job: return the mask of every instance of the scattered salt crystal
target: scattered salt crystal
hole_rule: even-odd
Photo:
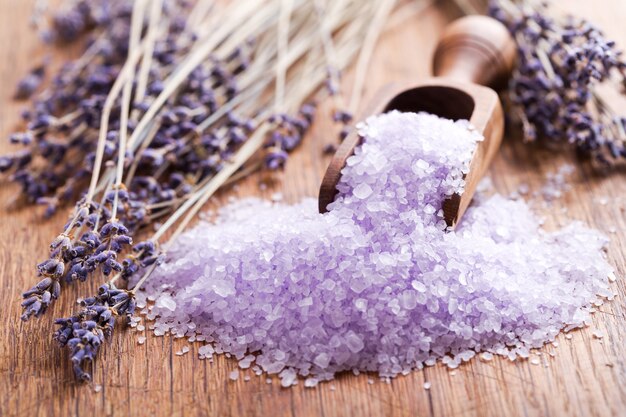
[[[96,384],[98,385],[94,385],[94,392],[98,393],[99,392],[102,390],[102,385]]]
[[[538,365],[540,364],[540,360],[538,358],[534,358],[530,360],[530,363],[534,365]]]
[[[140,345],[145,343],[146,339],[146,337],[145,336],[141,336],[137,338],[138,345],[139,343]]]
[[[136,330],[137,328],[137,331],[141,332],[145,330],[145,326],[140,324],[141,325],[137,325]]]
[[[254,374],[278,374],[283,386],[296,385],[298,375],[305,377],[304,386],[331,379],[338,371],[377,371],[386,384],[394,376],[441,362],[453,370],[479,353],[483,361],[493,353],[510,359],[529,358],[531,349],[540,348],[561,332],[589,325],[593,306],[612,295],[608,281],[612,270],[603,253],[606,237],[576,222],[554,232],[545,231],[524,200],[511,201],[497,195],[474,202],[454,231],[447,231],[441,208],[445,197],[462,191],[476,142],[483,139],[463,121],[452,122],[429,115],[391,112],[359,124],[365,141],[348,160],[337,188],[339,193],[326,214],[319,215],[316,200],[310,198],[292,206],[257,200],[236,201],[221,210],[214,225],[205,221],[178,237],[168,251],[169,259],[158,266],[137,297],[147,318],[154,321],[154,335],[169,334],[208,342],[197,350],[200,358],[212,358],[214,353],[237,357],[241,368],[252,366]],[[558,188],[565,185],[566,170],[560,169],[551,181]]]
[[[252,362],[254,361],[255,357],[252,355],[248,355],[239,361],[239,367],[243,369],[245,369],[249,368]]]
[[[431,382],[425,382],[423,385],[423,386],[425,390],[429,390],[431,387]]]
[[[251,379],[249,375],[245,375],[244,377],[244,381],[247,382],[251,380],[249,379]]]
[[[598,330],[594,330],[592,333],[592,336],[597,339],[601,339],[603,338],[603,334],[602,332]]]
[[[368,384],[372,385],[373,384],[374,384],[375,381],[371,378],[368,378],[368,382],[367,380]]]
[[[297,375],[294,369],[293,368],[289,368],[284,370],[279,374],[279,376],[281,380],[281,386],[286,387],[288,387],[294,385],[297,381]]]
[[[211,357],[214,352],[213,346],[209,345],[204,345],[199,348],[198,349],[198,353],[199,357],[203,358],[207,357]]]
[[[546,176],[546,182],[542,188],[541,193],[545,201],[551,202],[559,198],[567,191],[571,190],[571,185],[567,182],[569,177],[575,172],[575,168],[570,164],[563,164],[557,171],[548,173]]]
[[[282,201],[283,197],[283,194],[279,192],[278,192],[271,194],[271,200],[275,202]]]
[[[234,381],[238,379],[239,377],[239,371],[236,369],[229,373],[229,379]]]
[[[189,346],[183,346],[182,350],[181,350],[183,354],[189,352],[190,349]]]
[[[529,185],[525,183],[523,183],[519,185],[517,190],[520,195],[525,195],[529,193],[530,189]]]
[[[307,378],[304,383],[304,386],[307,387],[313,387],[317,386],[318,382],[319,382],[318,379],[314,378]]]
[[[491,361],[493,358],[493,354],[489,352],[484,352],[480,355],[480,359],[484,361]]]

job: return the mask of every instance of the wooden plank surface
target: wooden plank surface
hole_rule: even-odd
[[[514,134],[509,134],[490,171],[497,190],[507,195],[524,182],[539,191],[547,174],[566,162],[574,164],[573,189],[549,208],[543,209],[548,225],[559,224],[567,218],[577,218],[607,233],[615,227],[607,253],[619,279],[612,287],[620,295],[594,315],[594,327],[604,334],[603,339],[592,338],[592,328],[573,332],[573,338],[558,337],[558,347],[548,345],[541,352],[554,352],[556,356],[544,355],[540,366],[526,361],[509,362],[499,358],[487,363],[475,360],[453,372],[440,365],[385,383],[368,384],[368,376],[341,375],[336,381],[308,390],[301,385],[291,389],[282,389],[276,380],[267,385],[265,376],[233,382],[227,376],[237,363],[222,356],[211,363],[197,359],[197,345],[192,345],[190,353],[179,358],[174,353],[187,343],[168,337],[148,337],[145,345],[136,344],[137,333],[120,330],[101,351],[92,386],[75,385],[66,354],[51,341],[52,319],[72,312],[75,298],[95,291],[97,280],[72,287],[44,318],[24,324],[19,320],[20,292],[33,283],[34,264],[45,256],[47,245],[60,229],[64,214],[43,222],[34,208],[18,211],[8,208],[15,186],[0,185],[0,349],[0,416],[24,415],[35,416],[146,415],[177,416],[465,416],[626,416],[626,309],[624,304],[626,261],[626,171],[620,168],[610,175],[599,175],[567,153],[522,145]],[[438,34],[451,16],[435,6],[385,33],[369,71],[366,97],[389,80],[417,80],[429,74],[429,60]],[[33,0],[0,0],[0,154],[10,150],[4,139],[17,124],[20,105],[10,100],[15,82],[47,53],[27,24]],[[322,147],[336,137],[331,124],[321,114],[310,135],[293,155],[284,174],[267,177],[254,176],[224,195],[264,195],[280,190],[291,203],[305,196],[316,196],[321,178],[329,159],[321,156]],[[594,21],[626,48],[626,3],[622,0],[571,0],[560,6]],[[260,193],[257,185],[260,179],[272,182],[269,190]],[[425,380],[432,384],[431,390],[423,390]],[[626,114],[626,106],[620,105],[621,114]]]

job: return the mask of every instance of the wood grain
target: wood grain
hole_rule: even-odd
[[[137,334],[120,330],[102,351],[95,372],[95,382],[102,389],[74,384],[66,353],[56,347],[50,337],[52,318],[71,313],[75,298],[95,290],[96,280],[66,290],[65,295],[43,319],[24,324],[19,321],[19,293],[33,281],[33,265],[46,255],[46,248],[64,220],[63,214],[44,222],[34,208],[18,211],[8,209],[15,187],[3,184],[0,188],[0,292],[3,303],[0,313],[0,416],[26,415],[33,416],[119,416],[142,415],[175,416],[571,416],[622,416],[626,414],[626,309],[624,304],[626,261],[626,169],[619,169],[608,175],[600,175],[569,153],[523,145],[514,133],[509,133],[489,172],[498,191],[505,194],[515,191],[520,183],[526,183],[535,191],[540,189],[547,174],[566,162],[576,165],[572,190],[550,207],[537,206],[546,217],[546,227],[555,226],[572,217],[607,232],[615,228],[607,253],[619,279],[612,288],[620,295],[594,315],[593,326],[604,334],[603,339],[593,339],[590,328],[574,332],[571,340],[559,336],[559,345],[542,348],[544,364],[538,366],[522,361],[512,363],[498,358],[490,362],[472,361],[453,374],[441,365],[398,378],[390,384],[368,384],[368,376],[341,375],[337,380],[314,389],[281,389],[276,380],[271,384],[254,375],[250,382],[227,380],[237,363],[221,356],[213,363],[197,360],[197,345],[192,345],[190,353],[179,358],[174,353],[187,343],[168,337],[148,337],[145,346],[136,344]],[[392,80],[415,82],[429,75],[431,55],[438,35],[451,16],[434,7],[385,33],[370,69],[365,102],[379,87]],[[25,71],[35,64],[47,53],[27,26],[32,0],[0,0],[0,136],[5,137],[15,126],[21,105],[11,102],[12,87]],[[269,177],[254,176],[222,196],[263,195],[282,190],[288,201],[296,201],[305,196],[315,196],[329,159],[321,157],[324,145],[333,141],[336,133],[328,118],[320,116],[308,138],[291,159],[285,173]],[[622,0],[569,0],[566,5],[569,11],[591,18],[613,38],[626,47],[626,3]],[[273,185],[263,193],[256,186],[261,179]],[[422,387],[426,380],[433,384],[429,391]],[[9,146],[2,142],[0,152],[9,151]],[[626,115],[626,105],[616,104]],[[218,198],[210,204],[217,205],[223,200]]]

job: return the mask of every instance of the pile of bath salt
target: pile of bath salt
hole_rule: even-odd
[[[317,202],[311,198],[291,206],[255,200],[238,201],[222,210],[216,224],[202,223],[177,238],[168,254],[168,260],[158,268],[138,297],[156,335],[171,334],[206,343],[198,349],[202,358],[226,352],[239,360],[239,367],[279,375],[284,386],[295,384],[302,375],[305,386],[313,386],[341,371],[374,371],[384,379],[442,361],[453,369],[482,351],[514,358],[529,356],[529,350],[554,339],[558,332],[588,325],[593,308],[612,296],[607,278],[612,271],[602,252],[607,239],[577,222],[559,231],[546,233],[524,202],[508,200],[497,195],[470,208],[455,231],[447,231],[440,208],[447,195],[464,190],[463,178],[479,137],[466,121],[451,122],[431,115],[393,112],[368,119],[358,127],[365,140],[343,169],[339,195],[326,214],[317,214]]]

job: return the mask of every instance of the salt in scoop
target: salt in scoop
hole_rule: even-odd
[[[458,19],[446,28],[437,46],[433,59],[433,77],[417,84],[407,85],[392,84],[382,89],[364,113],[362,119],[370,115],[396,110],[404,112],[425,112],[453,120],[469,119],[471,126],[484,136],[484,140],[479,142],[470,163],[470,169],[465,178],[466,184],[462,195],[455,194],[445,200],[442,207],[445,221],[450,228],[454,228],[470,203],[478,183],[487,169],[501,142],[504,128],[503,110],[497,94],[493,89],[505,85],[513,67],[516,52],[515,45],[506,28],[499,22],[489,17],[476,15]],[[354,130],[342,143],[331,160],[322,182],[319,194],[319,212],[327,212],[327,206],[334,201],[337,193],[336,188],[347,160],[363,140]]]

